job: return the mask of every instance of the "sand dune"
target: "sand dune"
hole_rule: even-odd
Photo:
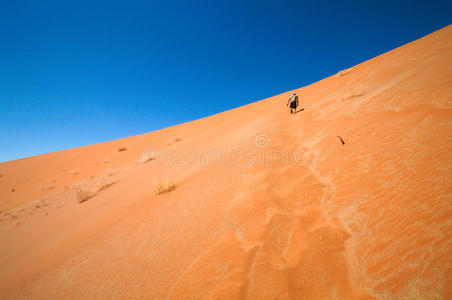
[[[0,164],[0,299],[126,299],[130,298],[173,299],[452,299],[452,194],[451,173],[452,149],[452,25],[434,33],[308,86],[296,90],[302,100],[303,110],[291,116],[285,106],[289,92],[199,120],[158,131],[114,141],[27,158]],[[175,185],[170,191],[155,195],[154,180],[167,179]]]

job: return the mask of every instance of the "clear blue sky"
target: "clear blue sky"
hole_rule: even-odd
[[[82,1],[41,1],[0,0],[0,161],[4,161],[141,134],[227,110],[309,84],[451,24],[452,11],[450,1],[254,1],[162,1]]]

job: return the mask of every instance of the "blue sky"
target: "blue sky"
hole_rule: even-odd
[[[265,98],[309,84],[451,24],[452,6],[450,1],[268,1],[220,1],[94,1],[22,1],[0,0],[0,161],[4,161],[141,134],[203,117]]]

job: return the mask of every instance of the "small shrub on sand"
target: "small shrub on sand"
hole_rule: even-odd
[[[125,147],[119,147],[118,150],[119,152],[126,151],[127,151],[127,148]]]
[[[368,86],[364,84],[359,84],[361,85],[356,86],[352,91],[344,95],[343,100],[351,99],[352,98],[359,97],[367,93],[368,89]]]
[[[140,157],[139,162],[143,164],[143,163],[147,163],[147,162],[151,161],[156,158],[156,153],[153,151],[147,150],[143,152]]]
[[[182,140],[181,138],[176,136],[177,137],[174,137],[172,141],[168,141],[166,144],[166,146],[169,146]]]
[[[75,197],[75,198],[79,204],[89,199],[91,196],[87,187],[87,186],[82,185],[78,185],[74,187]]]
[[[96,184],[96,192],[101,191],[107,188],[115,183],[116,182],[107,179],[106,177],[102,176],[98,178]]]
[[[115,171],[113,169],[109,168],[107,168],[104,172],[105,176],[111,176],[115,175]]]
[[[39,199],[37,201],[36,199],[33,203],[34,208],[38,208],[42,206],[43,206],[43,201]]]
[[[346,70],[339,71],[336,75],[337,77],[341,77],[351,72],[351,69],[344,69]]]
[[[85,182],[75,185],[74,188],[75,198],[78,203],[81,203],[97,195],[97,193],[103,190],[117,182],[112,180],[106,176],[100,176],[96,178],[84,181]]]
[[[168,178],[158,178],[158,179],[154,181],[154,186],[153,191],[155,195],[157,195],[171,192],[172,191],[176,188],[175,184],[171,182]]]

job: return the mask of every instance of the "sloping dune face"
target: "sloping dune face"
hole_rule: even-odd
[[[423,38],[296,91],[300,96],[303,110],[291,115],[285,105],[290,92],[203,119],[151,133],[110,142],[38,156],[0,164],[0,298],[5,299],[129,299],[133,298],[170,299],[452,299],[452,189],[451,178],[452,142],[452,25]],[[155,181],[161,179],[160,194],[154,193]]]

